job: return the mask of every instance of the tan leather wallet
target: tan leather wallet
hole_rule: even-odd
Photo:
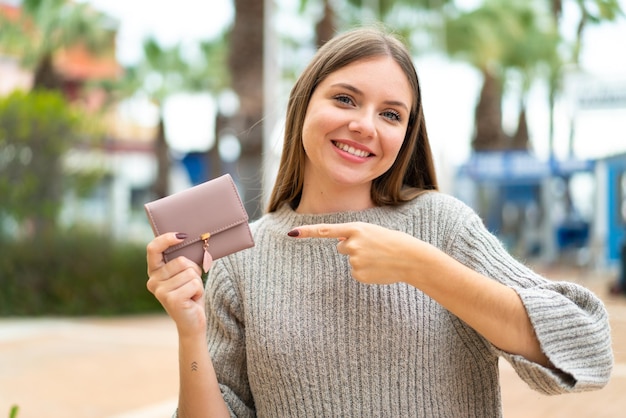
[[[179,256],[185,256],[207,270],[212,260],[254,246],[254,242],[248,223],[248,217],[236,187],[230,175],[226,174],[217,178],[166,197],[147,203],[144,206],[155,236],[168,232],[180,232],[189,235],[183,242],[164,251],[164,261],[169,261]],[[211,259],[207,263],[207,256]]]

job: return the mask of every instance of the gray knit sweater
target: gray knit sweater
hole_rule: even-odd
[[[320,215],[300,215],[287,206],[251,224],[257,246],[216,261],[207,280],[208,345],[224,397],[234,417],[420,417],[429,418],[498,417],[502,415],[498,371],[498,357],[506,358],[530,387],[547,394],[598,389],[608,382],[613,360],[607,314],[600,300],[583,287],[570,283],[545,280],[512,258],[484,227],[478,216],[460,201],[438,192],[429,192],[400,207],[380,207],[357,212]],[[544,352],[559,371],[548,369],[497,349],[451,313],[417,289],[404,284],[368,285],[352,280],[347,258],[337,252],[335,239],[291,239],[286,233],[299,225],[342,222],[362,221],[405,232],[437,247],[473,269],[516,289],[528,312]]]

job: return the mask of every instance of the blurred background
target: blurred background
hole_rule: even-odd
[[[112,0],[0,0],[0,244],[2,244],[0,314],[77,313],[131,311],[156,308],[143,288],[134,294],[125,278],[144,275],[143,245],[153,237],[142,204],[228,172],[235,178],[251,219],[261,216],[280,153],[285,102],[294,81],[317,47],[338,32],[357,25],[381,22],[404,37],[411,48],[421,81],[426,118],[443,191],[468,202],[517,257],[547,263],[565,263],[613,272],[618,285],[626,227],[626,27],[623,0],[265,0],[151,2]],[[25,289],[37,289],[26,297],[16,298]],[[46,277],[67,277],[51,282]]]
[[[228,172],[235,178],[251,220],[260,217],[274,179],[281,150],[285,104],[292,85],[317,48],[336,33],[358,25],[380,22],[404,37],[411,49],[421,82],[425,114],[442,190],[468,202],[516,257],[552,272],[577,272],[575,279],[600,274],[610,280],[610,294],[624,295],[626,281],[626,0],[147,0],[0,0],[0,321],[0,353],[1,389],[14,388],[15,398],[0,398],[3,403],[16,402],[33,381],[46,382],[35,350],[26,362],[14,362],[10,356],[28,352],[36,328],[50,322],[18,322],[23,318],[119,318],[129,314],[164,313],[145,287],[145,245],[153,236],[142,205]],[[165,325],[123,322],[127,334],[149,330],[150,350],[169,340],[166,353],[176,352],[174,330]],[[91,330],[99,334],[91,343],[104,344],[110,326],[52,322],[53,335],[73,336]],[[165,374],[150,360],[141,374],[154,370],[153,385]],[[148,346],[143,346],[132,362],[148,361]],[[53,416],[103,416],[85,411],[75,414],[49,412]],[[176,387],[167,386],[173,400],[163,408],[171,413]],[[27,379],[22,372],[31,364],[38,369]],[[111,375],[113,365],[98,357]],[[86,370],[96,366],[85,357]]]

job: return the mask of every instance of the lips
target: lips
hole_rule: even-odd
[[[365,158],[371,156],[369,155],[373,155],[369,152],[364,150],[354,148],[354,147],[341,142],[336,141],[332,141],[335,146],[343,151],[347,153],[361,158]]]

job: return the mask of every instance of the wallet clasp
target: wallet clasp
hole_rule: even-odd
[[[202,267],[204,272],[207,273],[213,262],[213,258],[209,252],[209,245],[208,241],[211,236],[211,235],[210,231],[205,233],[201,234],[200,239],[204,242],[203,247],[204,252],[203,257]]]

